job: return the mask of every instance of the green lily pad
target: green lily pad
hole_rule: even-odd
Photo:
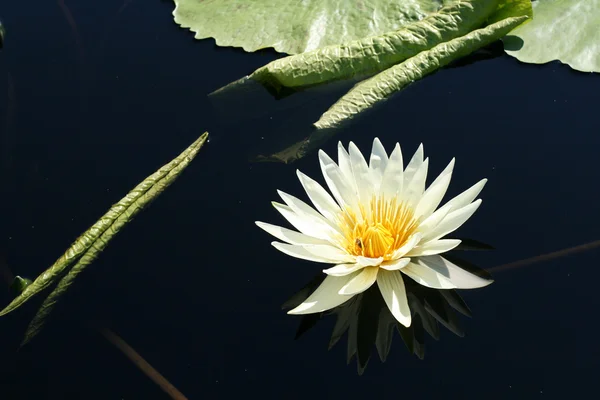
[[[505,52],[523,62],[541,64],[556,60],[567,64],[574,69],[585,72],[600,72],[600,0],[538,0],[533,3],[534,18],[531,22],[517,28],[508,36],[504,40]]]
[[[173,15],[176,23],[195,32],[195,39],[215,38],[217,45],[240,47],[249,52],[271,47],[282,53],[295,54],[312,50],[329,45],[342,43],[399,29],[407,23],[417,21],[438,10],[450,0],[319,0],[306,0],[300,1],[278,0],[174,0],[176,5]]]
[[[326,111],[314,125],[317,129],[333,128],[347,121],[416,81],[462,57],[501,38],[529,18],[525,16],[508,18],[490,25],[485,28],[476,30],[466,35],[438,45],[384,71],[358,84]]]
[[[419,21],[407,24],[400,29],[377,36],[366,37],[339,45],[331,45],[307,52],[278,59],[260,68],[249,76],[277,93],[282,87],[291,88],[316,85],[336,80],[369,75],[384,70],[421,52],[441,43],[466,34],[482,26],[486,20],[498,8],[499,0],[476,0],[453,3]]]

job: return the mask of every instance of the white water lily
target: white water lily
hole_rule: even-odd
[[[405,326],[410,326],[411,318],[403,278],[407,276],[422,285],[435,289],[472,288],[482,287],[494,282],[477,276],[457,266],[439,255],[460,245],[460,240],[442,238],[461,226],[480,207],[481,199],[475,199],[488,181],[484,179],[438,208],[448,188],[454,164],[454,158],[426,190],[428,159],[424,159],[422,144],[404,169],[400,144],[396,145],[389,157],[380,141],[376,137],[368,163],[354,143],[350,143],[348,152],[338,143],[338,165],[323,150],[319,151],[320,165],[327,185],[333,197],[318,183],[297,170],[297,174],[316,210],[304,202],[286,193],[278,191],[285,204],[273,202],[274,207],[300,232],[257,221],[257,225],[283,242],[271,242],[275,248],[293,257],[336,265],[323,271],[327,276],[321,285],[301,304],[287,313],[292,314],[305,314],[321,312],[338,306],[377,283],[382,296],[394,317]]]

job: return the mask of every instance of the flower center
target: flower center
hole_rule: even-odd
[[[395,197],[390,200],[377,196],[372,198],[368,205],[359,204],[359,212],[345,208],[340,217],[340,226],[343,233],[343,245],[349,253],[353,255],[374,258],[383,257],[385,261],[391,259],[394,251],[401,247],[414,232],[418,226],[418,221],[414,217],[414,211],[404,203],[400,201]]]

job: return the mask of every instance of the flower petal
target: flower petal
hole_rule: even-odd
[[[278,239],[290,244],[299,245],[310,245],[314,244],[329,245],[329,242],[325,240],[312,237],[289,229],[259,221],[255,221],[256,225],[262,229],[269,233]]]
[[[419,263],[411,262],[405,267],[401,269],[401,272],[405,274],[418,283],[424,286],[436,289],[452,289],[456,287],[451,281],[441,274],[430,268]]]
[[[384,172],[387,166],[388,162],[388,156],[382,144],[378,138],[374,138],[372,150],[369,162],[369,168],[372,174],[374,182],[374,190],[378,192],[380,188]]]
[[[354,257],[346,253],[342,250],[331,245],[295,245],[276,242],[272,242],[271,244],[280,251],[293,257],[310,261],[335,264],[348,263],[355,262]]]
[[[427,218],[436,210],[444,196],[448,188],[450,182],[455,161],[453,158],[448,165],[427,189],[424,193],[416,208],[415,214],[415,218],[423,217]]]
[[[423,265],[437,272],[445,277],[454,284],[456,288],[465,289],[480,288],[493,283],[493,280],[484,279],[461,268],[439,255],[432,255],[434,256],[419,257],[419,264]]]
[[[445,205],[441,207],[419,224],[417,231],[423,234],[431,231],[436,228],[439,224],[447,215],[452,209],[452,205]]]
[[[349,274],[364,268],[365,267],[357,263],[353,263],[349,264],[339,264],[335,266],[328,269],[322,270],[325,274],[333,276],[345,276]]]
[[[309,236],[329,241],[332,241],[330,228],[324,229],[322,224],[313,224],[311,220],[304,219],[293,211],[291,208],[286,205],[272,201],[274,207],[288,222],[302,233]]]
[[[403,159],[400,145],[397,143],[389,158],[387,166],[383,174],[380,190],[380,194],[385,198],[389,200],[398,194],[402,192],[404,179],[403,174]]]
[[[424,236],[423,240],[426,241],[434,240],[442,237],[456,230],[469,219],[481,204],[482,200],[479,199],[474,202],[460,209],[450,212],[435,228],[428,232],[424,232]]]
[[[402,257],[411,251],[414,247],[418,245],[422,239],[422,234],[418,232],[410,237],[401,247],[396,250],[392,256],[392,259],[398,259]]]
[[[482,179],[470,188],[455,197],[447,202],[444,206],[448,205],[452,207],[452,211],[454,211],[464,207],[471,203],[478,195],[486,184],[487,179]]]
[[[412,257],[416,257],[433,255],[438,254],[452,250],[460,244],[462,240],[454,239],[441,239],[439,240],[433,240],[422,244],[412,249],[406,256]]]
[[[356,209],[357,201],[356,193],[350,183],[337,165],[327,154],[320,150],[319,153],[319,158],[323,175],[328,186],[332,194],[340,206],[341,207],[347,206],[353,209]]]
[[[352,298],[352,296],[346,296],[338,294],[339,290],[358,273],[355,273],[340,277],[327,276],[318,288],[301,304],[287,313],[290,314],[306,314],[322,312],[336,307],[344,303]]]
[[[406,327],[411,326],[411,314],[408,303],[405,286],[400,272],[394,271],[389,271],[381,270],[377,277],[377,283],[383,298],[388,308],[397,321]]]
[[[332,237],[336,237],[337,232],[341,234],[339,226],[322,215],[303,201],[278,189],[277,192],[283,200],[300,218],[308,220],[312,223],[322,225],[322,230],[329,231]]]
[[[341,142],[338,142],[338,165],[346,181],[351,187],[354,193],[356,191],[356,187],[352,171],[352,167],[349,154],[343,146]]]
[[[357,263],[364,267],[371,266],[379,266],[383,261],[383,257],[374,258],[359,256],[357,256],[356,259]]]
[[[426,180],[428,169],[429,160],[425,159],[420,165],[418,169],[415,172],[411,180],[404,182],[405,186],[404,191],[402,196],[404,200],[410,207],[414,209],[421,199],[425,190]]]
[[[424,155],[423,146],[424,145],[420,144],[417,150],[411,159],[404,171],[404,186],[407,186],[409,182],[413,179],[414,175],[419,168],[423,162]]]
[[[350,142],[349,149],[350,160],[353,174],[356,184],[358,198],[360,203],[367,206],[373,197],[374,191],[373,178],[367,163],[361,152],[353,142]],[[368,213],[370,211],[370,207],[365,207],[365,211]],[[366,218],[370,218],[368,214]]]
[[[297,175],[302,185],[308,196],[316,208],[324,217],[333,222],[341,211],[338,205],[330,195],[319,183],[297,170]]]
[[[410,263],[411,259],[409,258],[401,258],[391,261],[387,261],[381,264],[380,267],[386,270],[391,271],[399,270],[403,268]]]
[[[338,293],[342,295],[354,295],[363,292],[373,285],[376,280],[379,268],[377,267],[365,267],[352,279],[345,285],[340,289]]]

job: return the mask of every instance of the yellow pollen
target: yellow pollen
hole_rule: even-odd
[[[419,223],[414,217],[413,210],[394,196],[390,201],[378,196],[371,199],[367,206],[359,205],[359,213],[349,209],[344,209],[339,219],[340,227],[343,233],[343,244],[347,251],[353,255],[374,258],[383,257],[385,261],[390,259],[394,251],[401,247],[415,231]]]

